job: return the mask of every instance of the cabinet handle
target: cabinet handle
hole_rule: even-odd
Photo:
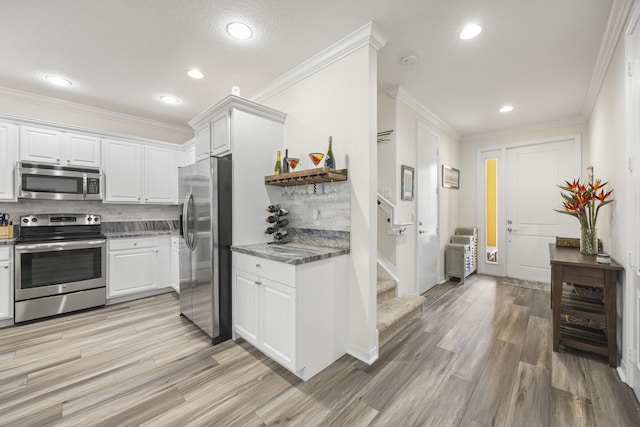
[[[261,268],[261,264],[259,263],[257,263],[256,266],[256,268]]]
[[[8,266],[4,266],[4,269],[8,269],[9,267]]]
[[[259,281],[255,281],[255,284],[259,286],[260,285],[262,284],[261,281],[257,280]]]

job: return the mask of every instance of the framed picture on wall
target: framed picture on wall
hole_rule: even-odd
[[[414,200],[414,168],[405,165],[401,165],[401,199],[409,201]]]
[[[442,187],[446,188],[459,189],[459,170],[443,164],[442,169]]]

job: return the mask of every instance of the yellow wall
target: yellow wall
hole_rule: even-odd
[[[497,247],[497,159],[488,159],[486,162],[486,214],[487,246]]]

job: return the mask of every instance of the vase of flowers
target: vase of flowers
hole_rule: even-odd
[[[598,253],[597,232],[596,225],[599,211],[601,207],[614,201],[610,197],[613,190],[607,191],[603,188],[608,184],[597,180],[594,183],[582,184],[579,179],[572,182],[566,181],[564,186],[559,186],[563,191],[561,195],[563,199],[563,209],[554,209],[558,212],[576,217],[579,221],[581,229],[580,240],[580,251],[585,254],[594,255]]]

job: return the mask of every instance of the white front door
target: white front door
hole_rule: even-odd
[[[417,172],[416,189],[417,213],[417,257],[416,261],[417,271],[417,293],[422,294],[436,284],[439,276],[439,244],[438,221],[438,137],[422,125],[418,123],[417,154]]]
[[[507,276],[512,278],[550,283],[549,243],[555,242],[555,236],[570,237],[579,237],[579,224],[576,218],[553,211],[562,205],[560,189],[556,186],[580,177],[580,135],[572,135],[507,149],[506,210],[506,223],[504,227],[507,239]]]

